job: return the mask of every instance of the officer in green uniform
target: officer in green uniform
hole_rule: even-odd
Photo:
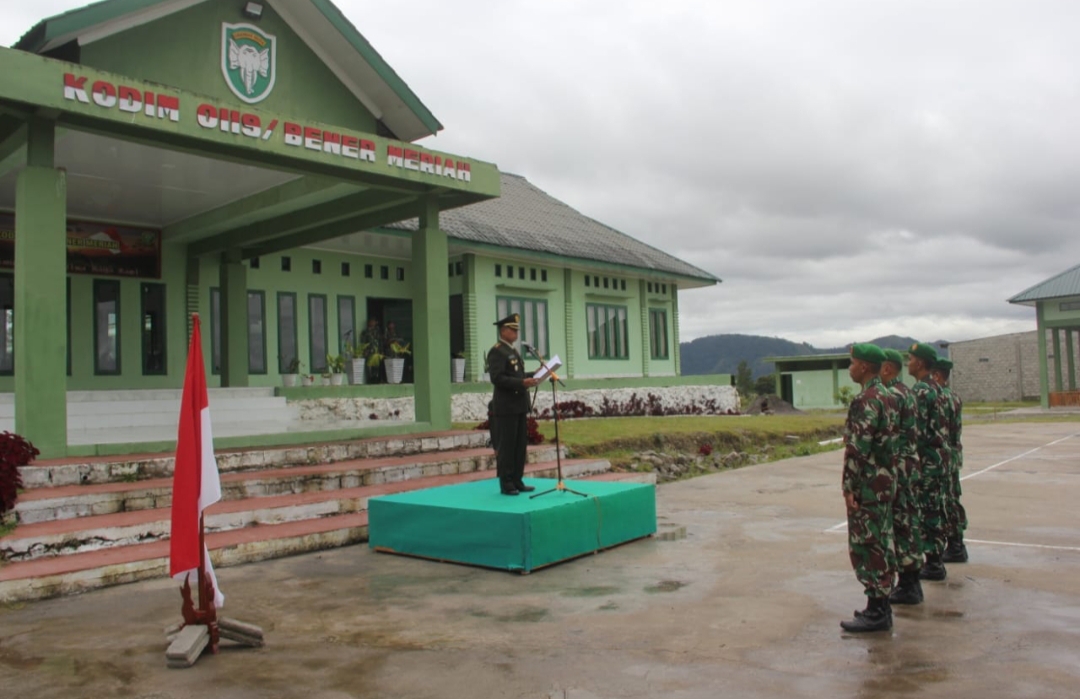
[[[517,495],[521,492],[534,491],[534,487],[526,485],[523,480],[527,443],[527,416],[531,406],[527,389],[539,384],[539,379],[526,377],[522,358],[514,346],[518,337],[520,318],[518,314],[514,314],[494,323],[498,326],[499,340],[487,354],[487,367],[495,390],[490,408],[493,444],[496,451],[497,471],[501,493],[505,495]]]
[[[947,544],[941,560],[946,563],[963,563],[968,561],[968,553],[962,537],[967,526],[966,512],[960,501],[961,493],[960,473],[963,463],[963,449],[961,440],[962,428],[962,399],[948,386],[953,365],[949,359],[938,359],[932,370],[933,376],[951,407],[948,428],[948,448],[950,452],[945,508],[947,526],[946,531]]]
[[[895,577],[896,565],[893,538],[893,503],[895,499],[899,427],[896,396],[882,385],[879,375],[880,368],[886,359],[885,352],[874,344],[865,343],[852,345],[849,372],[851,379],[862,386],[862,391],[851,401],[844,432],[845,445],[842,487],[847,513],[850,561],[868,599],[866,610],[855,612],[853,620],[841,622],[841,627],[848,632],[884,631],[892,627],[892,612],[889,599]]]

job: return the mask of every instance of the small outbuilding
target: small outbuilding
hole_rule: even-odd
[[[1080,393],[1077,389],[1077,373],[1076,348],[1080,341],[1080,264],[1025,290],[1009,299],[1009,303],[1027,305],[1035,308],[1037,327],[1036,338],[1038,345],[1040,400],[1043,407],[1080,406]],[[1064,361],[1053,361],[1053,386],[1050,382],[1050,364],[1048,360],[1051,356],[1055,358],[1064,357]],[[1048,351],[1048,336],[1053,349]]]

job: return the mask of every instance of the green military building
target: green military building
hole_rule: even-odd
[[[801,410],[818,409],[842,409],[841,392],[846,386],[856,396],[861,390],[861,386],[851,380],[848,371],[851,361],[850,354],[835,353],[797,356],[767,357],[762,360],[774,363],[777,391],[779,397]],[[905,382],[912,386],[914,380],[904,368],[901,375]]]
[[[0,268],[0,306],[3,310],[0,381],[15,428],[51,457],[69,453],[69,394],[177,389],[182,385],[190,313],[201,314],[212,386],[276,388],[294,359],[317,374],[371,316],[393,321],[410,341],[416,421],[403,431],[450,427],[450,355],[465,353],[468,380],[480,381],[495,319],[515,310],[523,315],[523,340],[564,358],[570,377],[618,380],[679,375],[678,334],[679,290],[716,284],[716,277],[586,217],[519,178],[468,156],[439,152],[412,143],[443,129],[432,113],[329,0],[106,0],[41,21],[10,49],[0,49]],[[349,386],[333,389],[352,395],[377,387]]]
[[[1036,311],[1040,396],[1042,407],[1080,406],[1080,391],[1078,387],[1078,367],[1076,362],[1077,352],[1080,348],[1080,264],[1023,291],[1009,299],[1010,303],[1034,306]],[[1051,385],[1048,358],[1053,360],[1053,383]]]
[[[851,357],[847,354],[821,354],[817,355],[767,357],[762,360],[774,363],[778,396],[798,409],[830,409],[843,407],[840,398],[840,388],[847,387],[856,395],[861,389],[859,385],[851,381],[848,372]]]

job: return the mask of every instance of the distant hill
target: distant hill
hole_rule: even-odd
[[[826,348],[817,348],[807,343],[797,343],[784,338],[736,334],[723,334],[699,338],[693,341],[680,344],[682,374],[687,375],[714,374],[735,374],[739,363],[744,360],[750,362],[755,378],[774,371],[773,363],[761,361],[764,357],[777,356],[802,356],[816,354],[846,353],[849,346]],[[893,335],[870,340],[881,347],[901,350],[905,350],[917,341],[913,338]],[[934,346],[944,356],[948,352],[939,346],[945,341],[934,341]]]

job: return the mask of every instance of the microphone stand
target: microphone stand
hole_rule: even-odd
[[[588,494],[569,488],[564,484],[561,461],[561,443],[559,429],[559,416],[556,383],[561,384],[565,389],[565,384],[549,366],[537,350],[530,345],[523,343],[523,347],[539,361],[543,369],[547,371],[546,379],[551,384],[553,405],[552,407],[554,420],[557,464],[557,484],[553,488],[531,495],[530,500],[554,492],[565,492],[589,498]]]

